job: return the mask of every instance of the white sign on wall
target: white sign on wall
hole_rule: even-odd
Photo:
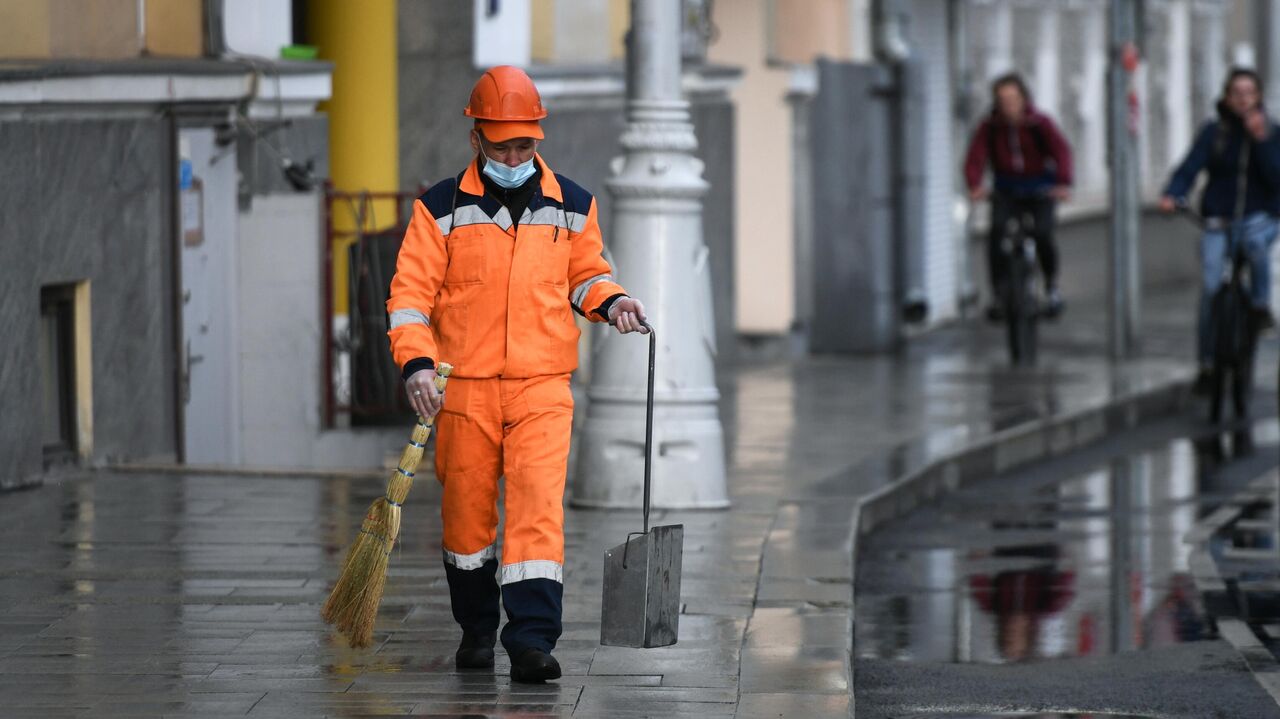
[[[473,60],[476,68],[486,68],[497,65],[529,66],[531,59],[531,0],[474,0],[474,24],[475,28]]]
[[[292,44],[292,3],[288,0],[223,0],[225,42],[229,51],[239,54],[259,56],[274,59],[280,58],[280,48]]]

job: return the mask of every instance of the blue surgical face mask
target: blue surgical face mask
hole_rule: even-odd
[[[506,189],[514,189],[523,185],[536,171],[533,158],[519,165],[512,167],[500,162],[492,160],[486,157],[483,172],[498,185]]]

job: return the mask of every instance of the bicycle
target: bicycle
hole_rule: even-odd
[[[1222,231],[1225,237],[1223,278],[1220,286],[1211,299],[1208,329],[1211,339],[1212,353],[1209,374],[1209,418],[1214,425],[1222,421],[1222,408],[1228,377],[1231,381],[1231,397],[1236,420],[1248,419],[1248,398],[1253,379],[1257,342],[1261,329],[1255,317],[1250,290],[1251,266],[1242,237],[1234,237],[1240,223],[1217,220],[1207,220],[1184,204],[1177,208],[1204,231]]]
[[[1010,357],[1012,365],[1032,365],[1036,362],[1038,321],[1041,314],[1036,284],[1038,276],[1036,243],[1031,230],[1035,222],[1030,212],[1020,211],[1011,214],[1005,225],[1005,230],[1000,245],[1006,275],[998,299],[1005,319]]]

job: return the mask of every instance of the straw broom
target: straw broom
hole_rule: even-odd
[[[341,573],[321,611],[322,618],[337,628],[347,639],[352,648],[368,647],[371,643],[373,626],[384,591],[390,554],[400,531],[402,506],[412,485],[412,479],[421,459],[435,419],[419,417],[410,441],[403,451],[396,471],[391,475],[385,496],[374,501],[364,519],[359,533],[348,553]],[[452,365],[441,363],[436,370],[435,385],[443,393]]]

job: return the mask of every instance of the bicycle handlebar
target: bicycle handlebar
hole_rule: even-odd
[[[1244,243],[1240,241],[1231,241],[1230,237],[1233,221],[1222,218],[1206,218],[1198,212],[1185,200],[1180,200],[1175,203],[1174,212],[1188,219],[1198,228],[1205,231],[1221,232],[1228,234],[1228,241],[1224,243],[1223,256],[1235,263],[1242,261],[1248,263],[1248,257],[1244,250]]]
[[[1234,220],[1218,217],[1207,218],[1197,211],[1187,201],[1183,200],[1175,203],[1174,213],[1181,215],[1202,230],[1227,232],[1234,223]]]
[[[1193,207],[1190,203],[1185,200],[1181,199],[1175,202],[1174,209],[1174,213],[1182,216],[1190,221],[1199,227],[1204,228],[1206,224],[1206,219],[1197,211]]]

